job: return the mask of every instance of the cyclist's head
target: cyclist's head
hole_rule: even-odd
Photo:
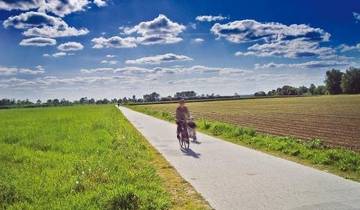
[[[179,101],[179,105],[182,106],[185,104],[185,100],[184,99],[180,99]]]

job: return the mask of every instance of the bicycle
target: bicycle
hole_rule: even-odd
[[[181,121],[176,124],[178,124],[177,135],[179,142],[180,147],[184,149],[188,149],[190,145],[190,142],[188,132],[188,127],[186,121]]]

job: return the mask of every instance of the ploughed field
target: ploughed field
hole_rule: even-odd
[[[255,129],[259,132],[284,136],[291,136],[307,140],[310,139],[319,139],[328,145],[333,146],[340,146],[350,148],[356,150],[360,150],[360,95],[340,95],[336,96],[325,96],[282,98],[251,99],[243,100],[226,101],[196,102],[187,104],[193,116],[197,119],[202,118],[229,123],[244,127],[250,127]],[[161,111],[174,113],[176,108],[177,104],[154,104],[152,105],[143,105],[148,108]]]

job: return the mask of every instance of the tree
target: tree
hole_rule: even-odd
[[[255,93],[254,96],[266,96],[266,93],[263,91],[259,91]]]
[[[307,93],[309,90],[308,88],[304,86],[300,86],[298,89],[298,93],[299,95],[303,95]]]
[[[315,91],[316,87],[314,84],[311,84],[309,88],[309,92],[313,95],[315,95]]]
[[[197,96],[195,95],[197,95],[195,91],[181,91],[183,92],[178,92],[173,96],[176,98],[193,98]]]
[[[155,92],[152,92],[154,93],[144,95],[143,98],[145,102],[150,102],[159,101],[160,99],[160,94],[159,94]]]
[[[318,85],[320,86],[316,87],[315,92],[316,95],[325,95],[327,90],[327,88],[323,85]]]
[[[345,72],[347,73],[343,74],[341,85],[342,90],[344,93],[353,94],[360,93],[360,69],[359,69],[351,67]]]
[[[338,70],[332,69],[331,71],[327,71],[326,74],[326,78],[325,82],[327,91],[331,94],[338,94],[342,93],[341,84],[342,77],[343,73],[342,72]]]

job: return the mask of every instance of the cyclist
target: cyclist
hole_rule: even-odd
[[[177,138],[180,139],[180,132],[183,131],[182,135],[185,135],[185,139],[188,139],[187,127],[186,120],[189,119],[190,115],[188,108],[185,105],[185,101],[186,100],[182,99],[179,101],[179,105],[176,110],[176,114],[177,132]]]

